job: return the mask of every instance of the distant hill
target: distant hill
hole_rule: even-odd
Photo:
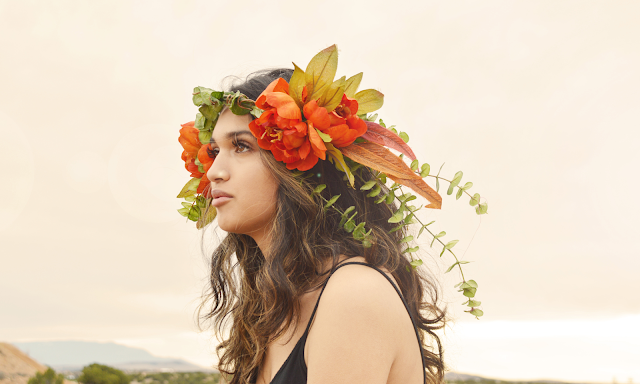
[[[106,343],[83,341],[46,341],[44,342],[17,342],[13,344],[30,357],[59,371],[79,371],[83,367],[92,363],[98,363],[115,367],[119,369],[130,371],[143,371],[214,372],[214,370],[193,364],[181,359],[157,357],[142,349],[125,346],[114,343]]]

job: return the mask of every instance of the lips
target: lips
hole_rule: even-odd
[[[233,197],[233,196],[223,191],[219,190],[215,189],[217,190],[212,190],[210,193],[212,197],[214,199],[222,197],[229,197],[229,198]]]
[[[212,206],[217,207],[218,207],[225,203],[233,198],[233,196],[223,191],[219,190],[211,190],[211,195],[213,199],[211,203]]]

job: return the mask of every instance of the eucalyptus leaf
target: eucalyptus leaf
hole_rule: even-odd
[[[480,317],[484,315],[483,311],[477,308],[474,309],[469,312],[469,313],[477,317]]]
[[[481,301],[478,301],[470,299],[469,300],[466,305],[470,307],[476,307],[481,305]]]
[[[403,238],[399,241],[400,244],[408,242],[413,241],[414,237],[412,235],[408,235],[410,236],[407,236]]]
[[[368,181],[359,189],[362,190],[369,190],[374,187],[373,186],[377,184],[375,180],[370,180],[372,181]]]
[[[372,191],[366,195],[368,196],[366,197],[375,197],[379,195],[381,191],[381,189],[380,185],[376,184]]]
[[[460,240],[451,240],[453,241],[449,241],[445,246],[446,249],[450,249],[454,247],[459,241]]]
[[[463,194],[465,190],[463,188],[459,188],[456,194],[456,200],[458,200]]]
[[[424,164],[423,164],[421,168],[421,172],[420,174],[423,178],[428,176],[430,172],[430,165],[426,163]]]
[[[338,199],[341,196],[339,195],[335,195],[334,197],[333,195],[325,205],[324,208],[325,210],[332,206]]]
[[[398,211],[394,213],[392,217],[387,221],[390,223],[398,223],[402,221],[404,217],[403,214],[403,212],[400,208]]]
[[[413,171],[417,171],[419,168],[419,163],[417,159],[411,162],[410,167]]]
[[[461,188],[466,191],[466,190],[470,189],[473,185],[473,183],[471,182],[466,182],[464,186]]]
[[[413,269],[415,269],[423,264],[423,261],[420,259],[416,259],[418,260],[413,260],[409,263]]]
[[[476,213],[479,215],[486,214],[487,212],[487,207],[488,209],[487,203],[480,203],[476,208]]]
[[[320,184],[314,189],[313,194],[320,194],[326,187],[326,185],[324,184]]]
[[[469,204],[472,206],[478,205],[480,200],[480,195],[477,193],[475,193],[471,199]]]
[[[450,266],[445,272],[446,273],[450,272],[453,268],[459,264],[460,263],[456,262]]]
[[[453,193],[453,189],[458,185],[461,180],[463,175],[462,171],[458,171],[455,175],[453,179],[450,183],[449,187],[447,191],[447,195],[451,195]]]
[[[408,143],[409,139],[409,137],[407,133],[405,132],[400,132],[398,136],[406,143]]]
[[[419,246],[415,246],[417,247],[408,248],[402,251],[402,253],[414,253],[418,251],[419,250]]]
[[[463,291],[463,295],[467,297],[472,298],[475,296],[477,289],[475,288],[465,288]]]

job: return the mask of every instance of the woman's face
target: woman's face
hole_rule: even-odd
[[[278,183],[261,159],[260,149],[255,138],[249,130],[248,125],[251,120],[249,115],[239,116],[226,109],[221,114],[213,132],[211,142],[212,151],[216,157],[207,174],[209,180],[213,199],[212,204],[218,210],[217,217],[219,227],[228,232],[251,235],[258,245],[265,244],[264,237],[269,230],[271,223],[275,216],[276,198]]]

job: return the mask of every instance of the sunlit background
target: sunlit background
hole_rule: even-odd
[[[208,367],[215,363],[212,335],[198,332],[193,316],[208,275],[199,232],[176,212],[180,201],[174,197],[189,177],[181,162],[178,127],[196,116],[190,93],[195,86],[217,87],[226,75],[243,75],[265,67],[305,66],[314,54],[335,42],[340,50],[338,76],[365,72],[361,89],[374,87],[386,95],[380,117],[411,135],[409,143],[420,159],[450,177],[459,169],[489,204],[489,215],[478,217],[465,199],[444,196],[443,212],[425,212],[422,217],[435,219],[434,229],[447,231],[446,239],[461,239],[455,250],[473,263],[466,265],[465,275],[476,280],[485,315],[480,321],[463,312],[462,297],[452,286],[461,278],[454,272],[442,275],[452,260],[422,255],[441,281],[452,319],[443,339],[450,370],[494,378],[640,382],[640,304],[637,275],[640,268],[638,178],[640,131],[640,1],[395,1],[88,1],[0,0],[0,341],[84,340],[107,341],[143,348],[158,356],[177,357]],[[204,249],[211,250],[216,238],[206,237]]]

